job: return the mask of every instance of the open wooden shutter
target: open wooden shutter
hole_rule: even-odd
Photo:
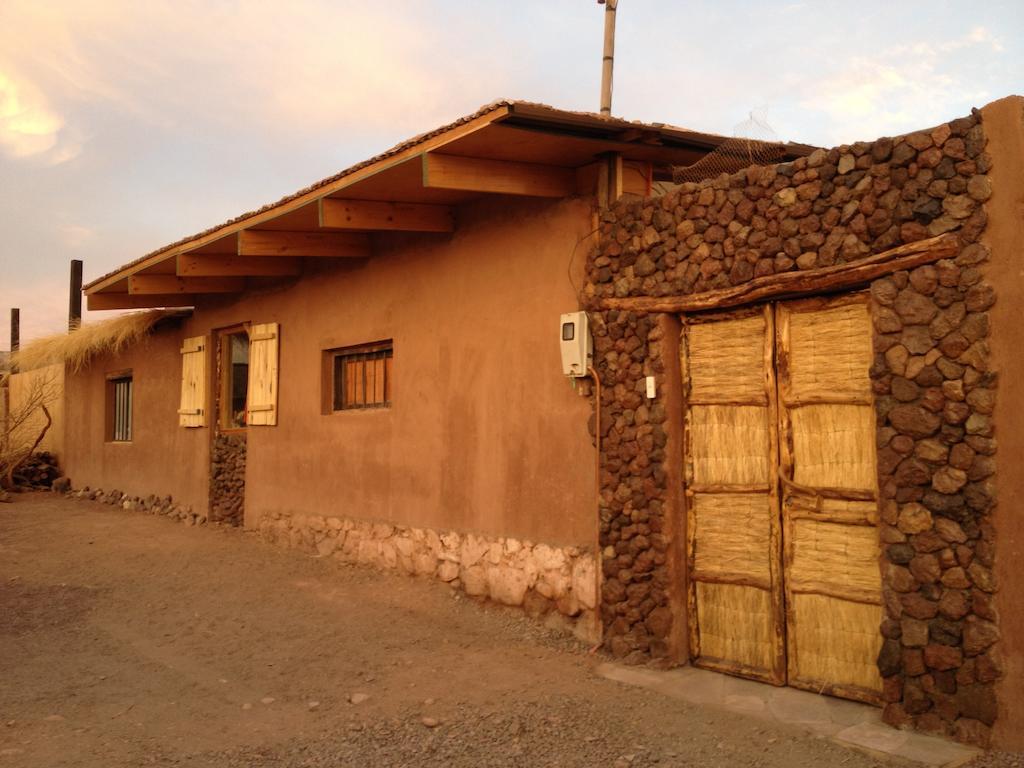
[[[247,425],[277,425],[279,327],[277,323],[253,324],[250,330],[250,351],[247,408]]]
[[[179,425],[186,427],[202,427],[206,425],[206,373],[207,343],[205,335],[185,339],[180,350],[182,361],[181,396],[179,410]]]

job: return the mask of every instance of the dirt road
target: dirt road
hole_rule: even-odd
[[[592,671],[600,659],[568,639],[555,637],[517,612],[467,602],[441,584],[388,575],[280,550],[236,529],[190,528],[159,518],[38,493],[0,505],[0,766],[589,766],[879,766],[869,757],[801,733],[683,704],[599,678]]]

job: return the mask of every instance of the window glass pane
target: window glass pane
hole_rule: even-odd
[[[229,428],[240,428],[246,426],[246,416],[249,364],[249,340],[247,332],[229,334],[226,341],[224,374],[228,378],[224,391],[226,402],[225,426]]]

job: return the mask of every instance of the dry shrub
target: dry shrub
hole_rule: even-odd
[[[34,452],[44,438],[52,423],[50,409],[62,395],[58,377],[52,373],[44,373],[33,376],[16,403],[11,404],[8,397],[10,374],[4,375],[0,381],[0,387],[3,391],[3,406],[0,411],[0,488],[9,488],[14,486],[13,476],[18,469]]]

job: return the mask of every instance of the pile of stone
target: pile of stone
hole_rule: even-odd
[[[13,475],[13,482],[16,487],[31,489],[50,489],[53,483],[61,474],[56,457],[48,452],[39,452],[31,455],[17,470]]]
[[[170,495],[160,497],[153,495],[142,497],[127,494],[115,489],[108,491],[86,487],[78,490],[70,490],[67,495],[72,498],[96,501],[110,505],[116,505],[127,511],[135,511],[164,516],[180,521],[187,525],[203,525],[208,521],[205,515],[195,513],[190,505],[183,505],[175,503]]]
[[[597,591],[593,555],[576,547],[560,547],[509,538],[489,538],[473,534],[401,526],[335,517],[293,515],[275,513],[262,517],[259,527],[262,537],[272,543],[351,563],[437,578],[475,598],[488,599],[504,605],[521,606],[531,616],[540,617],[550,613],[559,614],[569,620],[573,632],[587,641],[594,638]]]

